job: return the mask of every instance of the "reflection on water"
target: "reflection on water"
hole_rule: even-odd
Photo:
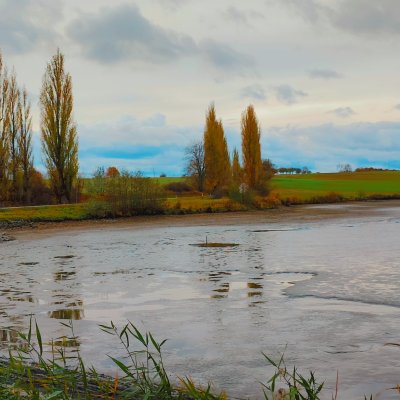
[[[17,331],[10,329],[0,329],[0,340],[1,342],[5,342],[9,344],[12,343],[14,344],[18,342],[19,337]]]
[[[212,380],[235,397],[262,397],[262,392],[254,382],[264,381],[271,371],[265,365],[261,352],[274,356],[285,350],[290,364],[318,371],[321,377],[327,378],[325,399],[331,399],[330,388],[334,388],[336,376],[332,371],[340,369],[342,398],[352,400],[372,391],[367,382],[382,382],[382,388],[391,387],[398,379],[397,355],[382,344],[399,341],[400,292],[400,263],[398,208],[361,219],[298,223],[294,225],[275,223],[217,226],[157,227],[140,230],[127,228],[58,234],[51,237],[28,241],[2,243],[0,257],[0,341],[3,349],[18,339],[13,329],[26,329],[32,314],[38,319],[48,345],[56,338],[53,344],[74,351],[78,348],[94,364],[100,363],[106,372],[115,373],[102,357],[111,344],[96,325],[112,320],[119,326],[130,320],[161,339],[168,338],[166,355],[171,374],[192,376],[198,384]],[[198,242],[206,236],[216,243],[240,243],[241,246],[200,248],[189,244]],[[58,323],[73,319],[76,335],[71,335],[67,327]],[[119,355],[119,348],[113,348],[114,355]]]
[[[63,320],[80,320],[85,317],[84,316],[83,305],[83,301],[79,300],[74,301],[76,302],[66,304],[66,308],[53,310],[48,312],[48,317]],[[56,302],[59,303],[64,303],[62,302]]]
[[[73,279],[75,277],[76,273],[75,271],[58,271],[53,274],[55,282],[56,281],[61,281]]]

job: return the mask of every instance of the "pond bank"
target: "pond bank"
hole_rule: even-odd
[[[400,200],[379,200],[377,201],[365,201],[334,204],[312,205],[300,205],[264,210],[244,211],[217,213],[143,216],[109,219],[76,220],[32,222],[24,221],[1,221],[0,226],[0,233],[5,237],[10,237],[10,231],[12,236],[29,238],[31,233],[44,235],[59,231],[106,230],[112,228],[125,229],[143,229],[157,227],[174,227],[214,225],[235,225],[261,223],[285,223],[318,222],[326,219],[345,218],[362,218],[371,215],[383,207],[400,207]]]

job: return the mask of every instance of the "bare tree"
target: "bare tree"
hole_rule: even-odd
[[[43,150],[48,173],[53,191],[59,203],[67,202],[71,202],[72,192],[73,185],[77,177],[78,169],[78,147],[76,126],[72,116],[73,106],[72,83],[71,76],[64,69],[64,55],[58,50],[56,54],[48,64],[43,82],[40,99],[41,109],[41,121],[42,143]]]
[[[204,150],[204,146],[202,142],[196,142],[186,147],[185,151],[186,169],[186,173],[191,179],[196,189],[200,192],[204,192],[205,176],[205,169]]]

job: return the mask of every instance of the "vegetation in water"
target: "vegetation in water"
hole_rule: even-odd
[[[160,342],[149,332],[142,332],[130,321],[120,329],[112,322],[107,325],[99,325],[102,331],[113,337],[118,347],[124,349],[124,357],[108,356],[118,369],[114,377],[101,374],[92,366],[86,365],[78,349],[71,351],[71,346],[78,342],[72,322],[61,324],[69,328],[70,336],[58,338],[46,344],[36,322],[31,318],[28,333],[16,332],[18,343],[16,348],[10,348],[8,357],[0,360],[0,398],[14,400],[31,399],[35,400],[110,399],[120,399],[197,400],[224,400],[228,398],[224,392],[215,393],[210,383],[204,387],[198,386],[189,376],[179,377],[172,382],[173,377],[166,371],[163,359],[162,350],[166,340]],[[304,376],[296,367],[290,368],[286,365],[283,354],[277,362],[263,353],[267,363],[276,370],[266,383],[260,383],[260,388],[265,400],[319,400],[325,385],[316,378],[314,371],[310,371]],[[331,396],[335,400],[339,398],[338,378],[335,391]],[[364,396],[365,400],[373,400],[373,396]],[[399,392],[399,385],[390,389]]]

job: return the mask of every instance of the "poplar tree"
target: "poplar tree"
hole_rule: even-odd
[[[16,201],[18,198],[18,186],[17,177],[19,166],[18,138],[20,131],[18,113],[20,101],[20,91],[17,84],[16,75],[14,70],[9,80],[9,85],[7,102],[8,124],[8,139],[10,163],[11,185],[11,197],[12,201]]]
[[[4,201],[7,200],[8,194],[8,185],[9,181],[8,176],[9,155],[8,136],[8,114],[7,110],[8,96],[8,86],[9,86],[6,68],[3,61],[2,55],[0,51],[0,201]]]
[[[78,173],[78,147],[76,126],[72,116],[73,108],[72,81],[70,74],[66,73],[64,69],[64,55],[58,50],[48,65],[44,76],[40,98],[41,112],[41,123],[42,145],[46,165],[51,184],[52,189],[56,198],[59,203],[70,202],[72,197],[72,189]]]
[[[205,189],[210,193],[215,193],[228,185],[230,180],[231,170],[229,155],[223,127],[221,120],[216,120],[215,106],[211,104],[206,115],[206,121],[204,133],[204,152],[205,174]]]
[[[20,134],[19,132],[18,140],[19,162],[22,173],[22,195],[23,201],[27,204],[31,202],[31,180],[33,172],[32,140],[32,126],[31,107],[26,90],[25,88],[22,92],[18,108],[18,115]]]
[[[263,176],[260,141],[260,126],[253,106],[249,105],[246,110],[242,114],[241,124],[242,144],[243,168],[243,178],[249,189],[256,189],[260,186]]]
[[[242,170],[240,164],[239,158],[239,154],[236,148],[235,148],[233,152],[232,167],[232,180],[235,186],[239,186],[242,182]]]

